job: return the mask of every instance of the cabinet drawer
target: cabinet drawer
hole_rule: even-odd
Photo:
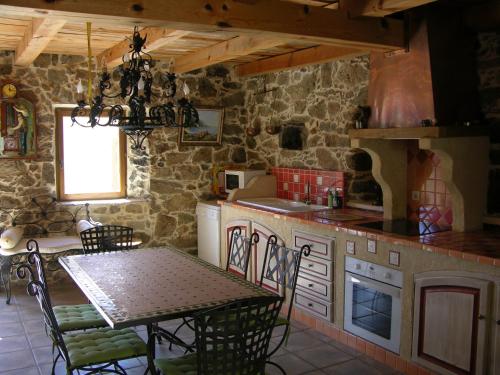
[[[297,289],[299,289],[305,294],[314,296],[322,299],[330,303],[333,300],[332,283],[315,277],[305,273],[300,272],[298,276],[297,283]]]
[[[302,257],[301,264],[300,268],[302,272],[324,279],[331,281],[333,281],[333,265],[331,261],[324,260],[313,256],[306,257]]]
[[[293,244],[294,248],[298,250],[304,245],[309,245],[311,249],[311,255],[325,259],[329,260],[333,259],[334,239],[317,235],[315,235],[297,230],[292,230],[292,234]]]
[[[302,293],[302,292],[297,290],[295,296],[295,306],[300,308],[313,315],[331,321],[333,316],[332,310],[333,308],[333,304],[317,299],[311,297]]]

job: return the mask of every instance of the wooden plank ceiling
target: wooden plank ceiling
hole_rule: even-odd
[[[147,50],[156,59],[168,61],[174,59],[174,69],[180,73],[222,62],[237,66],[240,75],[252,75],[352,56],[374,51],[396,50],[402,48],[404,39],[402,20],[388,19],[383,24],[377,17],[383,16],[433,1],[432,0],[256,0],[252,2],[212,0],[205,1],[193,0],[143,0],[140,6],[130,1],[133,17],[125,11],[123,17],[116,16],[116,3],[99,0],[75,0],[71,2],[49,2],[41,0],[11,1],[0,1],[0,49],[15,51],[15,65],[25,66],[31,64],[40,53],[87,55],[86,21],[92,20],[92,51],[99,61],[105,61],[111,67],[120,64],[122,55],[127,52],[134,24],[139,24],[148,36]],[[148,12],[148,4],[168,9],[164,11]],[[186,8],[176,11],[169,19],[168,7],[174,4],[176,8]],[[220,16],[214,9],[219,6],[223,10]],[[145,7],[138,11],[134,6]]]

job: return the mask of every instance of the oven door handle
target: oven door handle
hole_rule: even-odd
[[[396,298],[401,298],[401,289],[395,286],[383,283],[376,280],[367,278],[363,276],[357,275],[346,271],[346,275],[348,278],[349,283],[361,285],[378,291]]]

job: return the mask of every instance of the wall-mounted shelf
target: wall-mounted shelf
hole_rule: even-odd
[[[378,128],[356,129],[350,129],[349,134],[350,138],[370,139],[409,139],[432,138],[457,137],[472,136],[479,136],[488,134],[487,128],[475,126],[473,127],[435,127],[389,128]]]

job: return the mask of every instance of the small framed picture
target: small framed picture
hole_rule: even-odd
[[[222,136],[224,116],[224,108],[220,107],[196,107],[199,115],[199,122],[196,127],[184,128],[179,128],[179,136],[178,140],[179,146],[217,145],[222,144]]]

